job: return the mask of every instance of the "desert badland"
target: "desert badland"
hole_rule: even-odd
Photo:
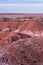
[[[12,13],[8,13],[4,14],[6,13],[1,13],[0,16],[0,65],[43,65],[43,14],[26,14],[14,13],[10,14]]]

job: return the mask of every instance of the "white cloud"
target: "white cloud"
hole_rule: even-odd
[[[0,12],[14,12],[14,13],[16,12],[19,13],[17,12],[22,13],[20,12],[25,13],[43,13],[43,4],[19,4],[15,3],[17,4],[0,4]]]
[[[0,8],[10,8],[14,7],[12,8],[16,7],[14,8],[19,7],[29,7],[33,8],[36,7],[36,8],[40,7],[38,8],[43,7],[43,4],[0,4]]]

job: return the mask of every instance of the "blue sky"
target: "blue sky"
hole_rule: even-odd
[[[0,0],[0,13],[43,13],[43,0]]]
[[[0,3],[43,3],[43,0],[0,0]]]

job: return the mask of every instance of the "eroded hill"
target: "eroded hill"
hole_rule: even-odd
[[[4,14],[0,14],[0,65],[43,65],[43,15],[41,14],[6,14],[2,13]]]

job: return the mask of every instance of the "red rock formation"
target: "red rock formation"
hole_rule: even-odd
[[[0,14],[0,65],[43,65],[43,21],[42,23],[43,19],[43,15],[41,14],[6,14],[2,13],[4,14]]]

